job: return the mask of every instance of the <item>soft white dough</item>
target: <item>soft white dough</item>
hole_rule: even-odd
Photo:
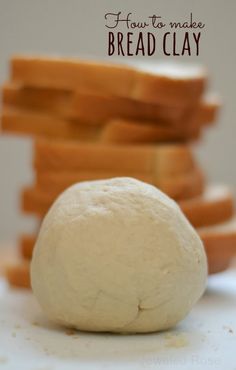
[[[131,178],[116,178],[112,179],[79,183],[69,188],[56,200],[43,221],[33,255],[31,267],[31,279],[33,291],[42,308],[50,319],[63,325],[89,331],[130,332],[152,332],[172,327],[185,317],[204,291],[207,274],[207,263],[203,245],[199,237],[187,220],[176,203],[153,186]]]

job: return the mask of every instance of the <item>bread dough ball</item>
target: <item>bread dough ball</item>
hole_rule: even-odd
[[[50,319],[66,326],[88,331],[133,332],[151,332],[170,328],[185,317],[204,291],[207,273],[207,266],[205,252],[200,238],[184,216],[177,204],[155,187],[131,178],[115,178],[113,179],[79,183],[69,188],[56,200],[43,221],[33,255],[31,273],[33,291],[43,309]]]

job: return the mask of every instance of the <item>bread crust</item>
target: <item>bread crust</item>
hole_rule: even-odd
[[[184,142],[196,140],[200,137],[201,128],[199,122],[193,122],[184,129],[165,126],[160,125],[156,123],[144,122],[121,119],[113,119],[106,122],[101,126],[97,125],[87,124],[84,122],[76,120],[68,120],[51,115],[4,106],[1,115],[1,130],[8,133],[34,136],[32,137],[52,138],[64,140],[83,141],[90,141],[94,142],[123,144],[128,143],[152,144],[157,143]]]
[[[175,79],[164,76],[158,75],[154,77],[152,73],[144,72],[137,74],[135,88],[134,88],[132,96],[136,99],[147,101],[157,101],[161,104],[165,104],[168,102],[172,102],[172,104],[183,104],[183,102],[193,103],[199,100],[205,89],[206,85],[206,79],[202,76],[195,77],[188,79],[181,79],[177,78]]]
[[[176,174],[180,175],[188,172],[194,168],[195,162],[190,148],[187,144],[151,145],[121,145],[80,143],[64,141],[36,140],[34,147],[34,167],[36,170],[51,171],[104,171],[124,172],[152,174],[157,179],[163,176],[171,176]]]
[[[171,143],[192,141],[198,139],[200,135],[201,128],[199,124],[192,124],[185,129],[168,127],[155,124],[147,122],[142,122],[131,120],[118,119],[114,119],[109,121],[102,131],[100,138],[100,141],[106,143],[116,143],[120,144],[127,143]]]
[[[203,196],[197,197],[190,199],[184,200],[180,200],[179,204],[182,210],[193,226],[200,227],[205,226],[209,226],[224,222],[228,220],[233,217],[234,211],[234,198],[232,192],[228,191],[218,196],[212,197]]]
[[[204,71],[200,70],[184,78],[178,74],[174,77],[168,74],[145,68],[145,64],[141,69],[137,67],[123,64],[110,64],[102,62],[94,62],[76,59],[51,58],[16,56],[11,59],[11,81],[20,82],[27,86],[48,87],[67,89],[78,89],[98,92],[116,96],[127,97],[150,102],[157,102],[164,104],[167,102],[175,105],[193,103],[199,100],[205,88],[206,82],[206,75]]]
[[[36,114],[32,112],[9,108],[5,107],[1,114],[1,130],[12,134],[29,135],[36,137],[44,137],[48,138],[65,140],[69,139],[71,140],[94,141],[98,139],[100,132],[99,127],[89,125],[85,125],[78,122],[65,120],[51,115],[43,114]]]
[[[205,125],[214,122],[220,107],[220,102],[216,99],[203,98],[199,102],[182,106],[166,104],[151,103],[140,101],[130,98],[119,97],[114,95],[102,94],[80,90],[70,90],[62,89],[30,87],[19,84],[6,83],[2,89],[2,95],[3,105],[10,106],[15,108],[38,112],[45,113],[68,119],[75,119],[92,124],[99,125],[107,121],[115,118],[140,121],[145,121],[157,123],[163,126],[179,127],[188,126],[193,119],[201,125]]]
[[[84,90],[92,91],[105,92],[109,94],[115,94],[119,96],[127,96],[128,91],[132,91],[135,75],[135,70],[127,65],[121,65],[117,64],[111,65],[107,63],[87,61],[78,59],[48,58],[37,57],[16,56],[11,59],[11,80],[13,81],[20,82],[27,86],[46,87],[50,87],[62,89],[76,89],[79,87]]]
[[[24,234],[20,236],[19,241],[19,247],[20,253],[23,258],[27,260],[30,260],[32,257],[33,250],[36,240],[36,236],[28,234]]]
[[[6,270],[6,277],[8,281],[8,282],[12,287],[19,288],[31,288],[30,277],[30,270],[29,265],[26,261],[22,261],[13,265],[9,265]]]
[[[199,234],[204,244],[206,250],[208,261],[208,268],[209,274],[217,273],[223,271],[228,268],[233,257],[236,256],[236,229],[225,233],[220,233],[215,230],[215,231],[211,233],[199,231]]]

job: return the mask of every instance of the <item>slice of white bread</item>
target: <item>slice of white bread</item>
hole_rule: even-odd
[[[17,84],[6,82],[2,87],[2,100],[3,106],[8,106],[13,108],[45,113],[58,116],[63,118],[65,117],[70,118],[71,114],[72,103],[75,93],[74,91],[70,90],[61,89],[45,88],[33,88],[25,86],[20,83],[15,83]]]
[[[162,61],[163,62],[135,62],[134,65],[138,72],[136,76],[136,80],[133,88],[132,95],[135,99],[146,100],[152,99],[153,101],[157,101],[163,104],[170,101],[174,104],[185,104],[185,102],[195,101],[203,94],[207,80],[206,70],[202,67],[196,65]]]
[[[68,187],[78,182],[86,181],[90,181],[109,178],[118,177],[129,177],[131,176],[145,182],[150,183],[154,182],[154,176],[151,174],[139,172],[123,171],[85,171],[68,171],[70,170],[56,171],[40,169],[35,172],[35,186],[40,189],[44,192],[49,193],[55,193],[57,194],[63,191]]]
[[[121,143],[119,144],[128,143],[157,143],[164,142],[162,143],[175,142],[183,142],[196,140],[200,137],[201,127],[198,122],[195,126],[194,124],[188,125],[184,128],[175,128],[164,126],[158,125],[154,123],[142,123],[139,121],[119,119],[110,120],[101,133],[100,137],[100,141],[106,143]]]
[[[135,69],[124,64],[112,64],[104,62],[89,61],[76,58],[70,59],[53,57],[29,56],[16,56],[11,59],[11,80],[22,83],[27,86],[46,87],[50,87],[64,89],[73,89],[71,90],[81,89],[85,91],[90,91],[105,92],[113,95],[114,93],[119,96],[127,96],[127,92],[131,91],[135,78],[136,73]]]
[[[171,102],[164,105],[163,104],[140,101],[130,98],[117,97],[113,95],[99,94],[92,92],[76,91],[72,103],[71,113],[73,117],[76,117],[93,122],[98,121],[98,122],[115,118],[120,118],[137,120],[142,121],[149,121],[160,124],[164,126],[170,126],[179,127],[184,123],[188,124],[193,118],[200,123],[199,124],[204,125],[216,118],[220,105],[207,100],[205,98],[193,104],[189,104],[181,106],[177,105],[171,105]]]
[[[69,119],[79,119],[85,122],[96,124],[101,124],[110,119],[117,118],[128,119],[141,121],[153,121],[164,126],[188,126],[193,119],[201,125],[209,124],[215,121],[218,112],[221,104],[219,98],[208,95],[194,105],[180,106],[165,105],[150,103],[139,101],[129,98],[125,98],[112,95],[93,93],[95,92],[77,91],[48,88],[28,87],[17,84],[8,83],[3,86],[2,91],[2,96],[3,106],[9,106],[15,108],[50,114]]]
[[[207,187],[201,196],[196,197],[191,199],[181,200],[179,202],[180,207],[193,226],[199,227],[213,225],[224,222],[232,217],[234,212],[234,201],[233,194],[231,190],[228,186],[224,185],[213,185]]]
[[[215,122],[219,113],[220,109],[222,106],[222,101],[220,97],[217,93],[211,92],[205,95],[203,100],[204,104],[201,105],[201,109],[199,115],[199,119],[200,121],[204,121],[204,124],[211,124]]]
[[[54,58],[35,56],[14,56],[11,61],[11,80],[22,83],[27,86],[45,87],[49,87],[65,89],[78,89],[84,91],[91,91],[113,95],[133,98],[144,101],[157,102],[164,104],[183,105],[198,101],[203,93],[206,82],[206,73],[204,69],[200,67],[195,67],[190,65],[154,63],[152,65],[143,63],[138,65],[118,64],[96,61],[92,61],[77,59]]]
[[[22,135],[29,135],[37,137],[43,137],[62,140],[67,139],[73,140],[90,141],[98,140],[101,133],[100,127],[98,126],[86,124],[76,121],[68,120],[43,113],[36,113],[32,111],[26,111],[22,109],[16,109],[8,107],[3,107],[0,118],[1,124],[1,132]]]
[[[212,123],[216,120],[220,107],[220,100],[211,98],[207,96],[198,101],[193,104],[189,104],[181,106],[177,105],[172,105],[166,101],[165,105],[156,103],[139,101],[131,98],[124,98],[115,96],[103,95],[90,92],[91,93],[85,93],[82,91],[76,91],[74,97],[71,112],[72,117],[77,117],[86,121],[95,122],[99,122],[109,120],[115,118],[119,118],[135,120],[140,122],[145,121],[157,123],[163,126],[183,127],[187,127],[193,120],[199,123],[199,125],[204,125]]]
[[[175,199],[186,199],[201,194],[203,190],[205,182],[204,181],[204,176],[198,167],[195,167],[188,172],[180,175],[162,177],[158,178],[153,174],[148,174],[140,172],[122,171],[52,171],[38,170],[36,173],[36,177],[35,186],[43,192],[57,195],[68,187],[78,182],[117,177],[133,177],[145,182],[152,184]]]
[[[203,241],[206,251],[208,259],[209,273],[211,274],[219,272],[225,270],[230,264],[232,258],[236,256],[236,215],[232,219],[227,222],[218,225],[207,227],[203,227],[198,229],[198,233]]]
[[[16,262],[8,265],[6,268],[5,275],[7,280],[10,285],[11,286],[15,288],[24,288],[31,289],[30,276],[30,265],[28,261],[27,260],[23,260],[23,261]]]
[[[20,237],[18,242],[18,246],[20,254],[24,259],[29,260],[32,258],[33,249],[36,242],[37,237],[33,235],[29,234],[22,234]]]
[[[174,128],[147,122],[139,122],[122,119],[114,119],[107,122],[102,126],[90,124],[76,120],[68,120],[45,113],[38,113],[38,112],[3,106],[3,109],[0,117],[1,125],[1,131],[5,133],[24,135],[29,135],[39,137],[85,141],[94,141],[106,143],[115,143],[119,144],[128,143],[158,143],[183,142],[196,140],[199,137],[201,129],[199,122],[190,124],[185,128]]]
[[[123,145],[80,143],[69,141],[55,141],[43,139],[41,140],[36,140],[34,147],[34,167],[36,170],[67,171],[122,171],[139,172],[153,175],[157,178],[187,173],[195,167],[196,163],[191,150],[189,146],[185,144],[178,144],[142,145]]]

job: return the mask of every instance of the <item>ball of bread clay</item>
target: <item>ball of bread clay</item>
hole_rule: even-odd
[[[33,255],[31,273],[33,291],[41,306],[50,319],[66,326],[88,331],[131,332],[151,332],[170,328],[184,318],[204,291],[207,273],[206,257],[201,240],[180,210],[177,204],[155,187],[131,178],[116,178],[112,179],[79,183],[69,188],[56,200],[43,221]]]

